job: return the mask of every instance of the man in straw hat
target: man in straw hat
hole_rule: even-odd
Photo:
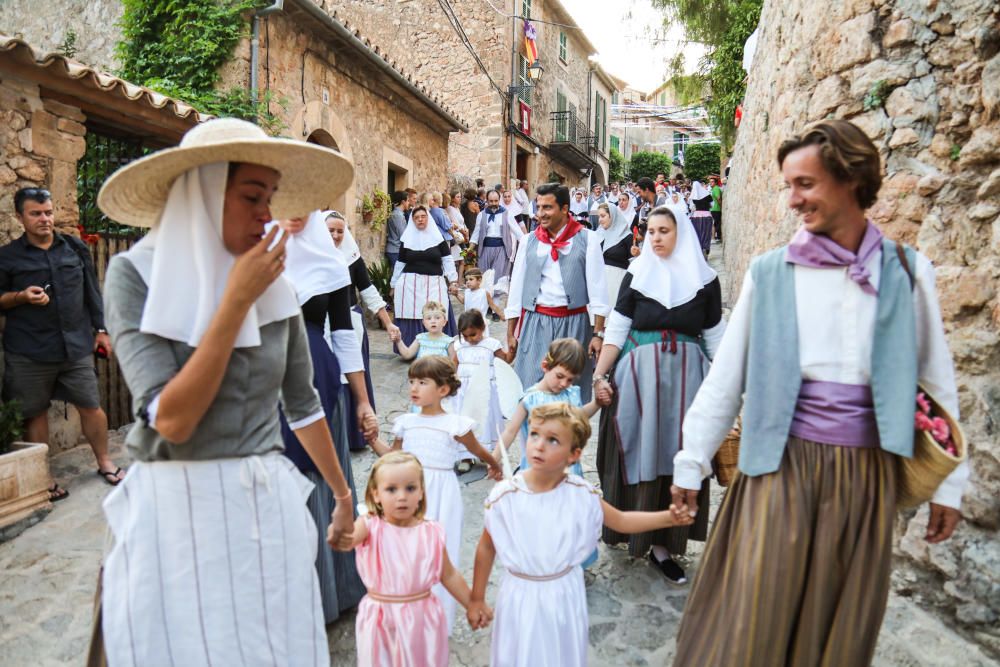
[[[803,223],[789,244],[754,259],[712,366],[683,423],[683,449],[675,456],[673,500],[694,510],[702,479],[712,473],[712,458],[743,405],[743,425],[738,474],[717,517],[688,601],[678,637],[675,665],[866,665],[871,663],[888,596],[897,490],[904,479],[896,465],[913,454],[917,382],[957,419],[957,389],[934,286],[934,268],[924,256],[885,238],[864,214],[875,202],[882,178],[878,150],[860,128],[844,120],[821,121],[781,145],[777,156],[789,193],[789,205]],[[955,528],[969,468],[961,462],[934,492],[926,538],[932,544],[948,539]]]
[[[354,516],[350,488],[336,456],[326,420],[312,381],[310,350],[294,288],[283,275],[286,238],[275,227],[263,236],[268,221],[300,216],[323,207],[347,189],[354,169],[337,151],[297,141],[271,138],[249,122],[218,118],[187,132],[179,147],[163,150],[124,166],[104,184],[97,203],[111,219],[151,230],[139,244],[110,262],[105,289],[107,325],[133,399],[137,420],[125,440],[135,463],[125,479],[103,503],[114,540],[103,569],[103,637],[110,665],[245,663],[247,655],[272,665],[328,664],[328,651],[314,565],[317,553],[316,531],[304,502],[312,486],[281,454],[278,401],[290,426],[332,491],[336,501],[328,538],[331,545],[348,542]]]

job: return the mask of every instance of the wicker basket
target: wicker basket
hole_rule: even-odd
[[[897,457],[897,508],[902,509],[911,508],[930,500],[942,482],[968,455],[965,434],[955,419],[921,386],[919,390],[927,396],[932,408],[932,414],[942,417],[948,422],[953,440],[959,456],[953,456],[947,452],[935,441],[930,433],[919,430],[915,430],[913,458]]]
[[[741,418],[738,418],[736,424],[723,441],[713,460],[713,464],[718,484],[727,488],[735,478],[738,472],[738,463],[741,432]]]

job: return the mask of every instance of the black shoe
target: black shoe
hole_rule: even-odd
[[[675,561],[669,557],[662,561],[657,560],[651,549],[648,556],[650,561],[665,577],[671,584],[678,585],[683,585],[687,583],[687,580],[684,569]]]

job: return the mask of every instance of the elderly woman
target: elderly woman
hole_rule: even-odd
[[[726,327],[722,319],[720,284],[716,274],[706,263],[690,224],[679,224],[668,208],[658,207],[649,214],[644,248],[624,276],[595,371],[595,392],[602,404],[612,401],[601,413],[597,458],[604,499],[621,510],[654,511],[670,506],[674,456],[681,447],[680,429],[685,415],[706,373]],[[708,519],[708,482],[702,487],[698,515],[691,527],[671,528],[630,536],[604,528],[604,541],[610,544],[628,541],[630,555],[641,558],[645,553],[668,580],[678,585],[687,582],[683,568],[671,557],[685,554],[687,539],[706,540]]]
[[[422,309],[429,300],[448,305],[448,322],[444,330],[447,335],[453,336],[457,333],[449,296],[457,291],[457,271],[448,244],[442,236],[437,226],[431,221],[426,207],[419,205],[413,209],[411,218],[401,238],[400,254],[390,284],[394,291],[394,305],[395,323],[400,329],[400,340],[407,346],[411,345],[418,334],[423,332]],[[400,348],[396,345],[397,354]]]
[[[103,626],[108,662],[113,665],[244,663],[248,657],[270,664],[298,665],[329,664],[316,571],[316,527],[305,505],[313,485],[283,456],[278,411],[279,400],[292,430],[336,497],[330,540],[343,546],[352,530],[354,505],[312,379],[310,348],[296,293],[284,276],[286,237],[276,241],[277,228],[260,238],[272,217],[294,217],[337,197],[351,182],[352,166],[335,151],[293,140],[271,138],[251,123],[221,118],[198,125],[186,134],[180,145],[130,163],[108,179],[99,196],[99,206],[112,220],[153,229],[137,246],[110,261],[105,288],[107,323],[122,371],[130,389],[137,419],[125,441],[135,462],[124,480],[103,504],[114,541],[103,568]]]

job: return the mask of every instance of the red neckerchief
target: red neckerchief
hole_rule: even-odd
[[[551,256],[554,261],[558,261],[558,249],[568,246],[570,241],[583,227],[578,221],[571,217],[568,217],[567,223],[555,239],[552,239],[548,231],[540,225],[535,230],[535,237],[542,243],[551,246]]]

